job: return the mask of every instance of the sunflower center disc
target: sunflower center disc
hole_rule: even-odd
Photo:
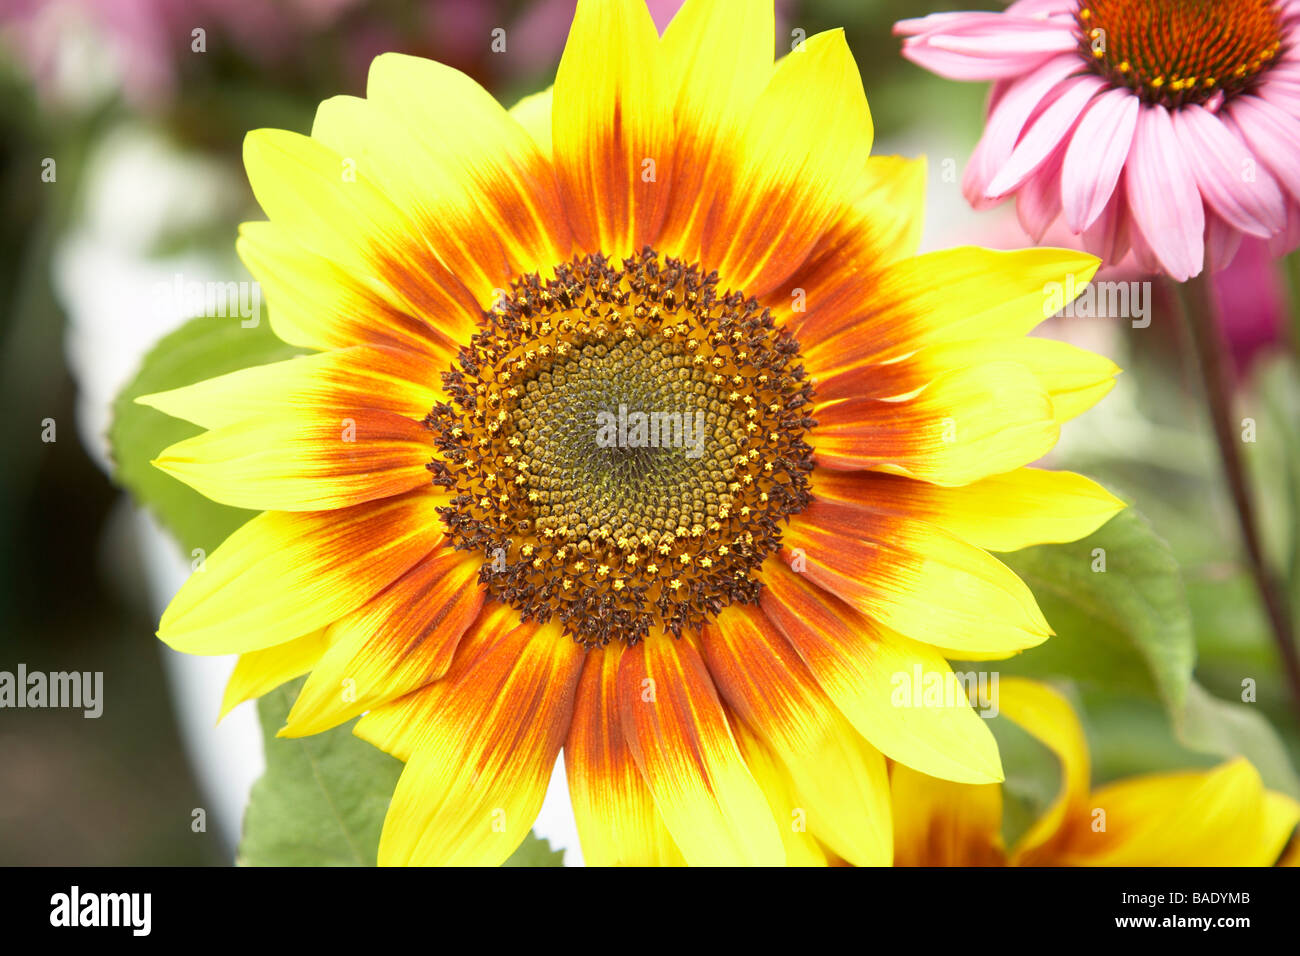
[[[1282,48],[1282,22],[1275,0],[1084,0],[1076,15],[1081,34],[1082,52],[1099,74],[1115,84],[1135,90],[1145,101],[1175,107],[1188,103],[1204,103],[1221,92],[1228,96],[1249,88],[1257,76],[1277,58]]]
[[[455,546],[484,554],[481,579],[492,595],[538,621],[557,617],[577,640],[594,647],[616,638],[635,643],[657,627],[678,635],[683,627],[699,625],[733,601],[757,600],[759,565],[779,546],[782,521],[807,506],[811,450],[804,440],[812,394],[794,340],[753,299],[715,293],[716,276],[648,250],[616,267],[597,254],[554,268],[554,280],[525,275],[481,321],[480,329],[443,380],[452,402],[434,407],[427,419],[440,453],[429,466],[434,482],[454,495],[441,514]]]

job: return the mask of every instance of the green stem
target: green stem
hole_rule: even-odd
[[[1288,255],[1281,263],[1288,280],[1287,286],[1288,314],[1290,320],[1289,337],[1289,343],[1293,354],[1300,358],[1300,250]]]
[[[1233,394],[1226,362],[1228,350],[1215,319],[1208,280],[1204,274],[1181,284],[1173,283],[1173,290],[1190,335],[1203,385],[1207,407],[1246,553],[1248,568],[1266,612],[1274,642],[1280,655],[1293,706],[1300,714],[1300,655],[1297,650],[1285,593],[1267,566],[1259,533],[1256,507],[1241,457],[1237,430],[1232,420]]]

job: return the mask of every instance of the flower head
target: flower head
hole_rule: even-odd
[[[1055,690],[1033,681],[1003,678],[998,689],[1001,713],[1042,742],[1059,761],[1062,785],[1054,801],[1008,851],[1001,840],[1002,794],[999,785],[974,786],[938,780],[896,765],[892,774],[895,814],[896,864],[914,866],[1272,866],[1280,860],[1300,818],[1300,802],[1264,787],[1257,769],[1240,757],[1212,769],[1165,772],[1123,779],[1092,790],[1089,756],[1083,730],[1068,702]]]
[[[1215,269],[1230,263],[1244,235],[1270,239],[1276,255],[1300,246],[1300,83],[1300,4],[1283,0],[1021,0],[1002,13],[939,14],[897,23],[905,57],[951,80],[995,80],[985,132],[966,170],[962,188],[970,203],[980,207],[1015,195],[1022,226],[1039,238],[1060,215],[1088,250],[1113,263],[1131,249],[1141,267],[1182,281],[1201,272],[1207,255]]]
[[[773,19],[749,1],[688,3],[660,38],[640,0],[580,3],[553,90],[506,111],[465,75],[425,60],[385,54],[372,65],[366,99],[338,97],[321,105],[310,137],[268,129],[249,134],[244,155],[254,190],[271,221],[245,224],[238,249],[266,290],[273,330],[315,354],[202,382],[143,401],[210,429],[163,452],[156,464],[217,501],[262,511],[210,555],[163,614],[159,637],[187,653],[240,654],[226,706],[310,671],[282,734],[314,734],[363,714],[354,732],[406,762],[379,845],[381,863],[501,862],[529,830],[562,747],[584,851],[589,863],[815,862],[831,852],[853,862],[888,863],[892,843],[886,757],[951,780],[1000,780],[994,739],[964,698],[949,708],[892,707],[892,675],[914,669],[950,676],[946,655],[1008,656],[1051,633],[1026,585],[988,552],[1086,536],[1123,505],[1084,477],[1023,467],[1052,448],[1062,423],[1098,401],[1117,371],[1105,358],[1024,334],[1045,317],[1044,284],[1089,279],[1097,261],[1074,251],[958,249],[919,257],[921,164],[869,156],[872,126],[857,71],[840,32],[818,35],[773,64]]]

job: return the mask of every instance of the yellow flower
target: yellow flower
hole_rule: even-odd
[[[886,758],[965,783],[1002,779],[995,741],[974,710],[891,707],[891,674],[951,672],[944,656],[1007,656],[1046,640],[1050,631],[1026,585],[989,553],[1088,535],[1123,505],[1081,476],[1026,468],[1054,445],[1061,424],[1101,399],[1117,370],[1107,359],[1025,334],[1043,319],[1047,284],[1089,280],[1097,260],[1071,251],[958,249],[919,256],[923,164],[869,156],[873,129],[857,70],[840,31],[815,36],[775,64],[772,10],[749,0],[688,3],[660,39],[641,0],[582,0],[552,90],[506,111],[468,77],[431,61],[386,54],[372,64],[366,98],[336,97],[321,104],[310,137],[264,129],[248,135],[244,157],[254,192],[271,221],[245,224],[237,248],[266,291],[274,332],[317,354],[230,374],[142,401],[210,429],[163,452],[156,465],[219,502],[263,511],[216,550],[164,613],[158,636],[185,653],[240,655],[226,707],[310,671],[282,734],[315,734],[365,713],[354,732],[406,762],[378,848],[381,863],[498,863],[528,832],[562,747],[585,857],[592,863],[770,863],[824,860],[823,847],[855,863],[889,863],[892,850]]]
[[[968,785],[935,779],[896,764],[892,771],[896,866],[1270,866],[1278,862],[1300,817],[1300,804],[1286,795],[1265,789],[1255,768],[1241,757],[1213,769],[1157,773],[1121,780],[1091,791],[1089,757],[1083,731],[1068,702],[1056,691],[1030,680],[1001,678],[998,701],[1001,712],[1052,750],[1061,765],[1061,788],[1053,803],[1008,852],[1001,840],[1002,793],[999,785]]]

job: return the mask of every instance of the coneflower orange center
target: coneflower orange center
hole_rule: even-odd
[[[1147,101],[1175,107],[1188,103],[1204,103],[1219,94],[1229,95],[1249,88],[1259,74],[1277,59],[1282,49],[1281,18],[1274,0],[1081,0],[1076,16],[1081,34],[1081,51],[1096,72],[1116,84],[1133,89]]]
[[[739,293],[718,295],[715,276],[649,249],[617,266],[598,254],[555,267],[553,279],[524,275],[482,319],[480,329],[443,380],[452,401],[435,407],[425,421],[437,436],[438,457],[428,465],[435,483],[454,493],[441,515],[455,546],[483,554],[481,581],[494,597],[519,609],[526,619],[558,619],[581,643],[596,647],[616,638],[633,644],[658,627],[673,634],[702,623],[730,603],[757,600],[759,566],[780,544],[782,522],[808,505],[811,450],[804,440],[812,394],[793,337],[775,326],[768,312]]]

